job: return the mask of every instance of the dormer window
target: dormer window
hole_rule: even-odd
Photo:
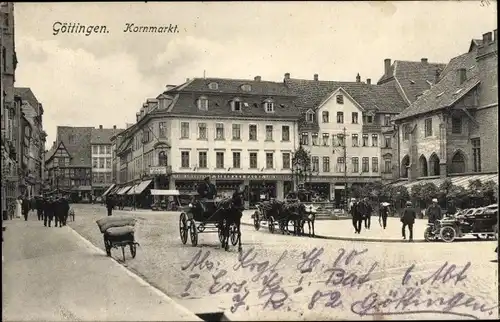
[[[208,84],[209,89],[213,90],[217,90],[218,88],[218,84],[214,82],[212,82]]]
[[[269,99],[264,102],[264,108],[267,114],[268,113],[273,113],[275,110],[275,106],[273,101]]]
[[[232,111],[239,112],[242,110],[243,103],[240,99],[236,98],[231,103]]]
[[[307,111],[306,115],[306,119],[307,123],[312,123],[314,122],[315,114],[312,110],[308,110],[310,111]]]
[[[248,84],[243,84],[245,85],[241,85],[241,90],[245,91],[246,92],[252,91],[251,90],[251,86]]]
[[[197,102],[199,111],[200,110],[207,111],[208,109],[208,99],[205,97],[200,97]]]

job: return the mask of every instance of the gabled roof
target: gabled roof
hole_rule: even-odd
[[[37,99],[30,88],[24,87],[15,87],[14,90],[14,95],[18,96],[23,100],[28,101],[31,106],[37,110],[37,113],[41,113],[38,111],[38,107],[39,103]]]
[[[341,87],[339,87],[333,92],[322,102],[318,105],[317,109],[321,108],[323,106],[332,99],[340,92],[344,95],[348,97],[349,100],[353,101],[354,104],[362,111],[366,110],[365,109],[345,90]]]
[[[446,64],[438,63],[433,63],[418,61],[419,62],[411,61],[395,60],[389,69],[388,73],[384,74],[379,80],[377,84],[385,86],[396,87],[402,96],[408,99],[409,103],[414,102],[420,94],[431,87],[435,82],[437,71],[441,71],[445,68]]]
[[[65,146],[63,142],[59,142],[58,144],[52,146],[50,150],[45,153],[45,162],[47,162],[51,160],[55,155],[56,152],[62,147],[68,154],[71,159],[71,155]]]
[[[57,137],[56,142],[64,142],[64,145],[71,156],[71,166],[90,167],[91,165],[91,133],[94,128],[92,127],[79,127],[61,126],[57,126]]]
[[[470,52],[474,49],[478,47],[482,46],[483,42],[482,39],[472,39],[469,48],[468,52]]]
[[[164,94],[174,98],[167,109],[156,109],[152,114],[168,114],[204,117],[220,117],[282,119],[282,118],[293,119],[298,119],[301,111],[295,106],[294,101],[295,96],[290,91],[282,82],[275,82],[247,80],[216,78],[195,78],[183,84],[164,92]],[[264,109],[263,102],[270,97],[275,102],[275,109],[274,113],[267,113]],[[207,111],[198,110],[197,100],[201,97],[208,98],[209,105]],[[243,105],[241,111],[233,111],[231,107],[231,101],[236,97],[241,98]],[[242,91],[241,85],[251,85],[251,91]],[[217,83],[217,89],[211,90],[208,85],[211,83]]]
[[[91,132],[91,144],[111,144],[111,137],[117,134],[122,131],[123,131],[123,129],[103,128],[104,129],[94,128]]]
[[[443,71],[438,82],[421,96],[399,115],[394,120],[402,120],[406,118],[428,113],[433,111],[448,107],[454,104],[461,98],[479,84],[479,71],[476,62],[477,49],[456,57],[452,58]],[[458,69],[462,68],[466,70],[466,81],[460,85],[458,82]]]
[[[399,113],[407,106],[395,88],[387,87],[359,82],[318,81],[314,80],[294,79],[285,79],[285,83],[298,97],[296,101],[297,106],[302,109],[306,109],[310,108],[317,109],[321,103],[325,101],[334,92],[341,88],[346,92],[365,110],[373,109],[379,112],[392,113]]]

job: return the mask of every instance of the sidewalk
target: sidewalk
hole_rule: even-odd
[[[393,217],[389,217],[387,221],[387,226],[385,230],[379,224],[377,216],[372,216],[370,229],[365,229],[363,222],[361,234],[355,234],[353,229],[352,220],[319,220],[315,222],[315,233],[318,238],[345,240],[376,242],[405,242],[402,237],[400,218]],[[413,231],[414,235],[414,242],[425,242],[423,237],[425,229],[427,226],[427,220],[423,219],[416,219]],[[243,224],[253,226],[253,220],[251,217],[254,211],[245,211],[242,220]],[[267,223],[262,223],[261,229],[267,230]]]
[[[17,219],[3,222],[7,229],[4,233],[4,241],[2,245],[4,260],[2,264],[2,321],[75,321],[79,320],[94,321],[110,320],[115,321],[202,321],[198,317],[130,272],[124,267],[108,257],[101,251],[92,246],[69,227],[58,228],[45,226],[31,215],[28,221]]]

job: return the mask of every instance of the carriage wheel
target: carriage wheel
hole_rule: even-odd
[[[188,229],[187,224],[187,217],[185,213],[181,213],[179,220],[179,231],[181,240],[183,244],[186,244],[187,242]]]
[[[189,219],[189,227],[192,246],[196,247],[198,243],[198,233],[195,221],[191,219],[190,221]]]
[[[111,246],[109,241],[108,241],[106,237],[104,237],[104,243],[107,256],[111,257]]]
[[[219,240],[221,244],[222,246],[224,241],[223,228],[225,224],[225,220],[223,220],[222,224],[218,225],[218,234]]]
[[[456,231],[453,227],[447,226],[440,229],[440,237],[443,241],[448,242],[453,242],[456,237]]]
[[[235,246],[237,245],[239,240],[238,231],[237,227],[233,223],[230,228],[230,237],[232,245]]]
[[[260,219],[259,212],[257,211],[255,211],[253,219],[254,219],[254,227],[257,232],[260,228]]]
[[[275,221],[273,216],[270,216],[268,219],[268,228],[270,233],[274,233],[275,231]]]
[[[132,243],[131,245],[130,243],[130,250],[132,258],[135,258],[136,256],[136,244]]]

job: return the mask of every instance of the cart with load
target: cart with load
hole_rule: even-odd
[[[135,227],[136,219],[131,217],[119,216],[109,216],[98,220],[96,222],[100,230],[103,235],[105,248],[107,256],[111,256],[111,248],[119,249],[119,246],[122,250],[123,260],[125,263],[125,247],[129,247],[132,258],[135,258],[137,247],[140,244],[135,241]]]

